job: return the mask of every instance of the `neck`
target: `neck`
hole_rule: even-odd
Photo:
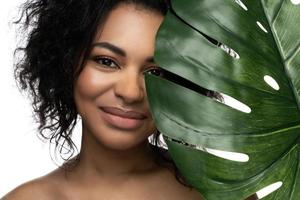
[[[158,168],[154,161],[155,160],[155,156],[147,140],[135,147],[128,149],[124,150],[112,149],[102,145],[97,140],[83,125],[83,129],[81,150],[79,156],[79,161],[75,167],[75,173],[81,180],[86,179],[101,177],[101,179],[105,178],[114,179],[123,179],[135,175],[146,174]]]

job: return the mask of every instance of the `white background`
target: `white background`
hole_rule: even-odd
[[[19,12],[17,8],[25,0],[9,0],[2,3],[0,7],[0,94],[0,129],[1,127],[0,136],[0,198],[9,191],[24,182],[46,174],[57,167],[51,159],[49,152],[48,143],[44,143],[36,136],[36,129],[37,125],[34,120],[29,100],[28,99],[25,94],[21,94],[17,88],[13,76],[13,52],[16,45],[15,27],[12,22],[18,17]]]

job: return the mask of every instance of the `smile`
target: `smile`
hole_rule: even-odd
[[[112,114],[111,112],[107,112],[107,110],[101,107],[100,109],[102,118],[110,125],[117,128],[127,130],[131,130],[136,129],[142,126],[146,118],[133,118],[125,117],[124,115]]]

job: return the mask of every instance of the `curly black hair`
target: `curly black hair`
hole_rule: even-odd
[[[66,159],[70,158],[74,152],[75,145],[71,139],[72,131],[76,124],[78,115],[73,97],[73,82],[80,72],[89,53],[92,40],[94,38],[97,28],[102,24],[109,12],[119,3],[131,3],[160,13],[164,15],[167,11],[167,4],[162,0],[97,0],[66,0],[62,1],[58,0],[31,0],[22,5],[23,11],[20,18],[16,23],[22,25],[24,33],[29,30],[28,39],[26,46],[17,49],[16,53],[23,53],[23,57],[15,66],[15,77],[19,86],[23,90],[28,90],[31,98],[34,112],[37,116],[39,125],[38,129],[42,137],[54,142],[60,153],[65,149],[69,149]]]
[[[21,17],[14,23],[20,25],[22,32],[26,35],[23,38],[26,43],[24,47],[18,47],[15,52],[15,55],[21,55],[21,59],[16,62],[14,74],[18,85],[22,90],[27,91],[32,102],[32,107],[38,123],[38,133],[43,138],[55,144],[55,150],[59,152],[61,156],[65,161],[69,160],[77,149],[71,138],[73,129],[77,123],[78,118],[78,114],[73,96],[73,85],[74,81],[81,71],[90,52],[90,47],[97,30],[103,23],[109,12],[120,3],[124,3],[133,4],[152,11],[165,15],[168,10],[168,4],[166,0],[56,0],[29,0],[22,5]],[[183,184],[189,186],[180,174],[172,159],[168,158],[162,150],[158,147],[159,143],[159,131],[154,136],[154,144],[152,148],[159,158],[172,164],[176,174],[176,179]],[[208,92],[202,91],[206,95],[210,95]]]

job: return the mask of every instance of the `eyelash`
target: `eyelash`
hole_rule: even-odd
[[[119,66],[116,61],[115,61],[111,58],[103,56],[94,56],[96,57],[92,57],[92,60],[98,64],[105,67],[106,68],[113,68],[118,67],[119,69]],[[102,63],[103,61],[108,62],[110,62],[110,64],[114,64],[115,66],[113,67],[111,66],[107,63]]]
[[[110,68],[112,69],[116,67],[119,68],[120,68],[116,61],[114,61],[114,59],[104,56],[95,56],[91,58],[93,59],[92,60],[98,64],[105,67],[106,68]],[[157,76],[163,76],[163,70],[159,67],[152,67],[148,69],[143,73],[147,73]],[[110,67],[108,63],[104,64],[100,62],[102,61],[103,63],[103,61],[110,62],[110,64],[114,64],[115,66],[115,67]],[[158,74],[157,72],[158,70]]]
[[[161,76],[161,78],[164,74],[163,75],[163,70],[159,67],[153,67],[155,68],[151,68],[145,71],[147,73],[157,76]],[[160,74],[157,74],[157,70],[158,72]]]

